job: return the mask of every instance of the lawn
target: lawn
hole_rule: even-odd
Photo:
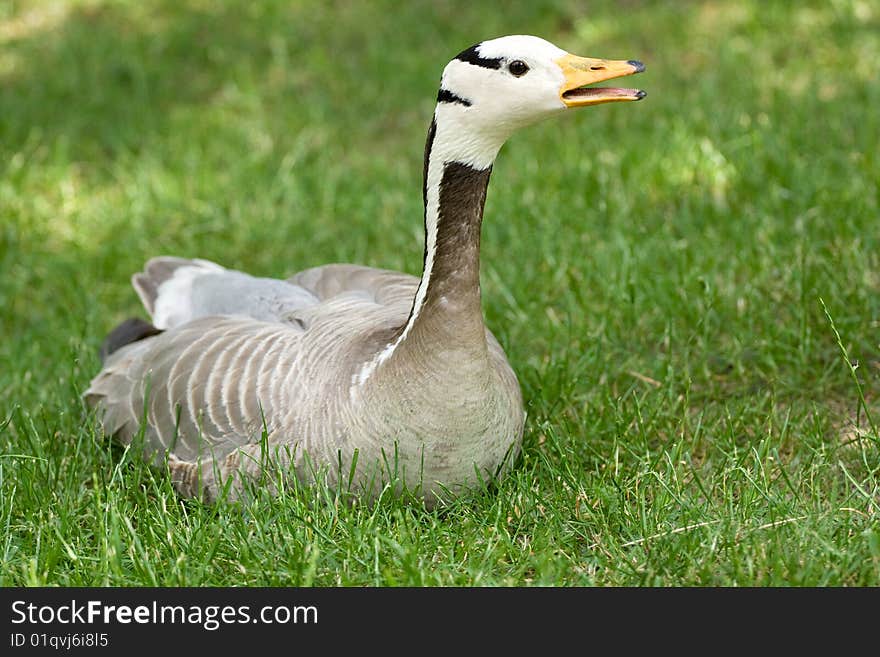
[[[880,7],[867,0],[784,2],[725,0],[694,2],[556,0],[492,3],[148,0],[5,0],[0,12],[0,585],[341,585],[880,586],[880,99]],[[205,257],[255,274],[280,277],[326,262],[343,261],[420,273],[423,248],[421,183],[423,146],[442,67],[457,52],[488,37],[517,33],[538,34],[579,55],[644,60],[645,101],[584,109],[516,134],[500,153],[490,185],[483,231],[482,284],[485,314],[519,376],[528,412],[522,455],[509,478],[437,510],[385,497],[374,506],[348,505],[329,487],[296,488],[240,506],[182,501],[164,476],[103,436],[79,397],[99,367],[97,345],[118,320],[143,313],[128,280],[152,254]]]

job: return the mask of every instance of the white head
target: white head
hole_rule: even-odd
[[[442,75],[436,117],[438,128],[445,124],[470,141],[485,142],[478,151],[495,144],[493,156],[513,131],[568,109],[607,102],[640,100],[646,93],[634,89],[596,88],[584,89],[586,85],[640,72],[645,68],[637,61],[615,61],[577,57],[538,37],[522,35],[514,35],[485,41],[462,52],[445,67]]]

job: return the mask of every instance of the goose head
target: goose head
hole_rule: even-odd
[[[465,50],[448,63],[442,74],[435,120],[453,128],[460,136],[465,150],[495,150],[491,157],[514,131],[571,109],[611,102],[638,101],[646,95],[644,91],[626,88],[593,87],[589,85],[641,72],[646,68],[636,60],[610,60],[575,56],[539,37],[524,35],[512,35],[484,41]],[[467,140],[475,143],[468,149]]]

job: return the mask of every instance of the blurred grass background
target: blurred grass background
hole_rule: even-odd
[[[491,3],[150,0],[5,0],[0,3],[0,468],[3,584],[880,584],[877,393],[880,376],[880,113],[880,7],[866,0],[786,2],[731,1],[555,1]],[[116,321],[142,312],[127,280],[152,254],[199,256],[260,275],[281,277],[329,261],[355,262],[419,274],[422,254],[421,158],[440,73],[448,59],[472,43],[512,32],[537,34],[578,55],[641,59],[648,67],[637,83],[649,93],[641,104],[589,108],[514,136],[496,163],[484,221],[482,278],[486,316],[520,376],[529,412],[523,457],[515,475],[496,490],[433,513],[390,500],[374,510],[310,504],[328,491],[297,491],[248,513],[179,501],[161,476],[112,448],[83,409],[78,396],[99,367],[95,348]]]

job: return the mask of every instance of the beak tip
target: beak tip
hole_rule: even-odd
[[[637,60],[629,60],[626,62],[635,69],[634,73],[640,73],[645,71],[645,65],[641,62]]]

